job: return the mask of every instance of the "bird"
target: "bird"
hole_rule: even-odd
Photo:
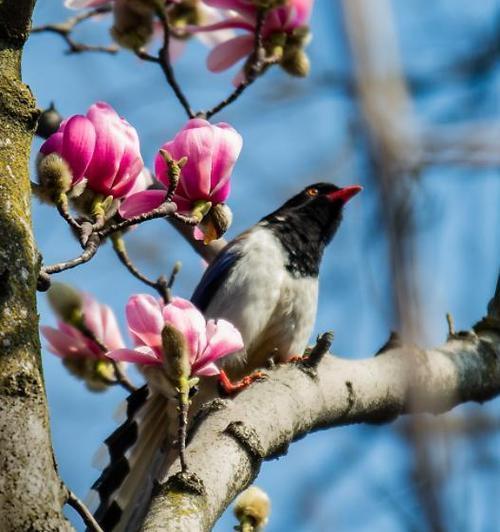
[[[249,376],[270,362],[283,363],[304,353],[313,329],[316,316],[319,286],[318,279],[323,252],[336,233],[342,219],[343,209],[347,202],[363,189],[358,185],[340,187],[330,183],[320,182],[307,187],[226,245],[209,265],[193,293],[191,300],[208,318],[229,320],[240,332],[246,349],[222,359],[222,383],[227,392],[238,390],[253,380]],[[146,384],[126,400],[125,422],[105,440],[104,450],[108,464],[92,488],[98,496],[96,519],[105,531],[136,531],[146,510],[155,478],[163,475],[177,455],[172,444],[176,436],[176,423],[168,423],[171,415],[175,420],[175,405],[165,406],[170,401]],[[212,377],[200,382],[200,391],[193,399],[192,412],[204,401],[215,395]]]

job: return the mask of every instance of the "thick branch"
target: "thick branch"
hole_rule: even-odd
[[[54,530],[63,531],[71,529],[60,511],[66,497],[55,468],[50,440],[47,406],[41,370],[40,349],[35,295],[38,270],[38,256],[33,239],[30,206],[31,188],[28,174],[29,152],[38,114],[32,94],[20,77],[21,54],[29,29],[34,0],[1,0],[0,5],[0,269],[0,462],[2,469],[0,477],[0,529],[5,530]]]
[[[477,332],[459,333],[438,348],[425,351],[410,346],[390,347],[374,358],[363,360],[348,360],[326,355],[320,363],[316,374],[300,368],[300,364],[290,364],[268,371],[269,378],[252,386],[231,401],[217,402],[213,412],[200,424],[186,452],[186,459],[201,482],[196,491],[178,475],[170,478],[158,491],[154,498],[143,531],[170,530],[195,532],[209,530],[233,498],[256,478],[262,461],[284,453],[290,443],[312,431],[340,425],[364,422],[372,423],[387,422],[410,411],[440,413],[466,401],[484,401],[500,393],[500,325],[491,316],[477,325]],[[411,400],[416,391],[419,398],[418,404]],[[173,471],[178,471],[180,465],[176,462]]]

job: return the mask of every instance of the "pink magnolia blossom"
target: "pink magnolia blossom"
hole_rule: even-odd
[[[210,376],[217,375],[221,372],[215,362],[219,359],[244,349],[241,335],[233,325],[224,320],[211,320],[207,322],[199,310],[190,302],[181,298],[174,298],[170,304],[165,305],[150,295],[140,294],[131,297],[127,303],[126,312],[129,331],[135,345],[135,349],[119,349],[109,352],[107,356],[117,361],[126,361],[148,366],[162,366],[165,354],[162,347],[162,331],[166,323],[173,326],[183,334],[186,340],[192,376]]]
[[[144,166],[140,151],[139,139],[136,130],[125,119],[121,118],[111,106],[103,102],[98,102],[89,108],[86,115],[75,115],[62,122],[58,130],[45,141],[40,150],[44,156],[55,152],[62,157],[71,169],[72,175],[72,184],[76,185],[84,179],[87,179],[87,187],[97,193],[118,198],[126,196],[134,186]]]
[[[48,349],[56,355],[62,358],[88,358],[98,360],[107,360],[103,352],[96,342],[86,336],[75,327],[62,321],[58,321],[57,328],[42,326],[41,331],[48,343]],[[125,346],[118,326],[116,318],[110,307],[100,303],[88,294],[82,294],[83,302],[82,310],[84,324],[94,335],[97,339],[110,349],[119,349]]]
[[[239,133],[228,124],[224,123],[213,125],[202,119],[191,119],[176,136],[161,146],[175,161],[187,156],[187,163],[182,167],[180,180],[173,199],[181,212],[188,212],[192,210],[198,200],[210,201],[213,205],[225,202],[230,192],[230,179],[233,168],[240,153],[243,141]],[[123,217],[128,218],[151,210],[159,206],[164,200],[166,196],[166,190],[150,190],[128,196],[122,205],[119,212]],[[156,177],[165,187],[169,187],[169,180],[166,161],[159,153],[155,160]]]
[[[213,48],[207,59],[207,67],[214,72],[220,72],[229,68],[240,60],[248,56],[254,50],[254,37],[256,26],[256,17],[257,9],[251,0],[203,0],[206,4],[216,8],[230,10],[237,14],[230,16],[225,20],[202,28],[193,28],[193,32],[204,31],[211,31],[225,29],[241,29],[248,33],[235,37],[219,44]],[[283,33],[289,35],[295,30],[308,24],[312,10],[314,0],[289,0],[285,5],[272,9],[267,13],[263,27],[262,32],[264,42],[274,34]],[[243,81],[242,73],[236,79],[237,83]]]

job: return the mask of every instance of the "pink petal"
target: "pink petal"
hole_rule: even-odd
[[[195,240],[202,241],[204,240],[205,236],[204,232],[198,227],[200,226],[195,226],[193,232],[193,236]]]
[[[118,126],[125,139],[125,147],[118,171],[113,181],[111,192],[114,197],[122,197],[128,194],[135,184],[136,180],[144,167],[144,164],[140,152],[140,145],[137,132],[125,119],[120,119]]]
[[[255,17],[256,9],[251,3],[243,0],[204,0],[204,3],[212,7],[227,10],[231,10],[236,11],[249,17]]]
[[[103,324],[101,318],[101,313],[100,304],[91,296],[87,293],[82,294],[83,298],[83,308],[84,320],[85,324],[96,337],[96,338],[102,342],[104,341],[104,331]]]
[[[210,71],[215,72],[220,72],[229,68],[237,62],[252,52],[254,44],[252,35],[240,35],[215,47],[210,53],[207,59],[207,66]]]
[[[201,367],[195,371],[192,368],[192,375],[201,376],[212,376],[220,374],[220,370],[216,364],[214,363],[210,363],[206,365],[202,367]]]
[[[54,354],[63,358],[68,357],[82,357],[99,358],[92,350],[88,348],[86,340],[81,333],[72,327],[68,326],[67,325],[65,331],[46,326],[41,326],[40,328],[43,335],[49,343],[48,348]],[[72,328],[72,333],[67,329]]]
[[[148,187],[152,185],[154,181],[151,173],[148,168],[144,167],[136,179],[132,188],[127,194],[127,198],[136,193],[142,192],[148,189]]]
[[[242,149],[243,140],[240,134],[228,124],[224,123],[220,123],[213,127],[214,139],[212,153],[211,198],[220,189],[224,187],[229,179],[235,163]],[[226,196],[222,202],[228,197]],[[228,195],[230,190],[227,190]]]
[[[126,219],[151,211],[159,206],[164,202],[167,192],[164,190],[148,190],[136,193],[129,196],[124,199],[119,209],[119,215]]]
[[[113,360],[146,365],[159,365],[163,362],[156,355],[155,351],[145,346],[134,349],[135,350],[124,348],[111,351],[105,355]]]
[[[170,304],[166,305],[163,309],[163,318],[165,322],[171,324],[185,336],[189,352],[191,362],[193,362],[205,348],[206,344],[206,328],[205,319],[199,310],[190,301],[180,298],[174,298]]]
[[[93,124],[85,117],[81,115],[75,115],[68,120],[64,128],[62,150],[62,156],[71,168],[73,176],[73,182],[77,184],[84,176],[85,172],[91,161],[93,156],[96,142],[96,133]]]
[[[206,327],[207,337],[207,344],[205,349],[201,356],[196,360],[192,366],[192,373],[195,374],[205,366],[223,357],[236,353],[244,348],[244,344],[240,332],[229,322],[221,319],[216,321],[209,320]]]
[[[86,175],[88,182],[88,186],[97,192],[108,194],[114,182],[115,177],[120,167],[121,160],[125,150],[126,144],[126,137],[122,130],[119,116],[109,105],[102,102],[98,102],[90,107],[87,113],[88,119],[93,123],[96,133],[96,144],[93,158],[87,170]]]
[[[227,30],[240,29],[246,30],[253,33],[255,27],[255,23],[249,21],[242,17],[232,17],[206,25],[200,26],[189,26],[185,29],[191,33],[198,34],[200,33],[211,32],[222,34],[226,34]],[[234,37],[233,31],[231,35],[227,38],[219,42],[227,41]]]
[[[199,119],[195,120],[194,127],[185,128],[178,133],[173,141],[163,146],[176,161],[187,155],[187,162],[181,171],[181,191],[185,192],[187,199],[197,200],[198,199],[208,199],[210,190],[210,179],[212,160],[211,152],[213,145],[213,141],[214,133],[210,125],[202,126],[198,125]],[[160,168],[166,163],[161,164],[157,157],[157,163]],[[166,174],[166,167],[163,173]]]
[[[117,321],[113,312],[109,306],[105,305],[101,305],[101,317],[103,328],[103,335],[104,343],[108,349],[112,350],[121,348],[125,346]]]
[[[52,153],[56,153],[62,156],[63,136],[63,131],[59,130],[59,131],[53,134],[44,142],[40,148],[40,152],[45,155]]]
[[[224,203],[227,199],[230,193],[231,189],[231,181],[228,179],[221,187],[217,187],[216,192],[213,192],[211,196],[211,200],[213,204]]]
[[[126,306],[126,314],[129,331],[134,341],[135,345],[146,345],[154,348],[162,345],[161,334],[164,324],[161,306],[157,299],[150,295],[144,294],[131,296]]]

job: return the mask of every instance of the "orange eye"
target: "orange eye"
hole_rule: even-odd
[[[318,189],[314,188],[310,188],[306,190],[308,191],[306,192],[309,197],[314,197],[318,195]]]

